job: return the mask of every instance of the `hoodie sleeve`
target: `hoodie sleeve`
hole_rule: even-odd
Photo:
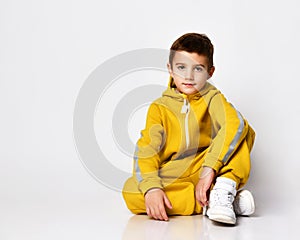
[[[160,158],[159,153],[161,149],[163,143],[164,133],[164,129],[162,125],[160,109],[156,104],[152,103],[149,108],[147,115],[146,125],[144,130],[141,131],[141,136],[136,145],[136,148],[134,156],[134,176],[138,183],[139,190],[144,194],[149,190],[153,188],[163,188],[160,178],[158,174],[160,163]]]
[[[246,120],[242,116],[225,98],[220,92],[214,96],[211,100],[209,106],[209,113],[210,113],[213,130],[213,138],[207,155],[204,161],[203,166],[211,167],[217,172],[228,161],[240,144],[247,134],[249,126]]]

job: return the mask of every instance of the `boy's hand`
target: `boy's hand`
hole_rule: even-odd
[[[196,187],[196,197],[197,201],[201,204],[202,207],[208,205],[208,199],[207,194],[208,196],[208,191],[210,188],[213,181],[215,177],[215,173],[214,170],[208,167],[204,167],[202,172],[198,183]]]
[[[156,188],[148,191],[145,195],[145,202],[147,214],[149,217],[153,217],[154,219],[168,221],[168,217],[165,208],[165,206],[172,210],[172,206],[164,191],[158,188]]]

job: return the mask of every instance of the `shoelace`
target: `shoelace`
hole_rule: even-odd
[[[213,196],[211,198],[211,202],[210,204],[214,205],[218,205],[225,206],[230,208],[234,207],[232,205],[234,199],[233,195],[227,192],[217,190],[213,190]]]

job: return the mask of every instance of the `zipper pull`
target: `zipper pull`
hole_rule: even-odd
[[[181,110],[181,113],[185,114],[188,113],[189,109],[189,105],[187,100],[188,99],[184,98],[184,102]]]
[[[184,97],[184,100],[183,105],[181,109],[181,113],[184,114],[187,112],[186,100]]]

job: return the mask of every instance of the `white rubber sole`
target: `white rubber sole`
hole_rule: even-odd
[[[229,217],[224,215],[211,215],[207,217],[210,219],[210,220],[222,223],[230,224],[234,225],[236,223],[236,219],[234,218]]]

